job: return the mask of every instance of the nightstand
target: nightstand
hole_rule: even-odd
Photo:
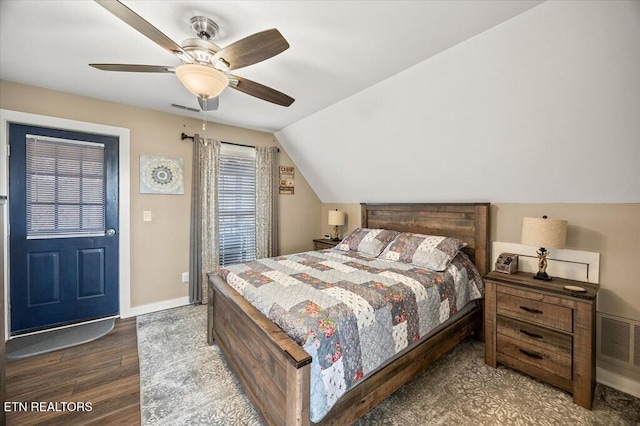
[[[493,271],[485,276],[485,363],[494,368],[500,363],[572,393],[575,404],[591,410],[595,386],[595,313],[598,285],[553,277],[552,281],[533,280],[533,274],[521,272],[513,274],[506,274]],[[563,286],[579,286],[587,291],[579,293],[565,290]]]
[[[320,250],[333,248],[341,242],[341,240],[323,239],[315,239],[313,240],[314,246],[314,250]]]

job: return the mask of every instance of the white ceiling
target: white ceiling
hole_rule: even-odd
[[[179,44],[185,39],[193,36],[188,19],[202,14],[217,22],[221,30],[214,42],[222,47],[261,30],[277,27],[291,46],[288,50],[264,62],[234,71],[238,75],[261,83],[295,97],[295,103],[287,108],[265,102],[229,88],[220,95],[220,109],[206,114],[208,120],[252,129],[275,132],[394,75],[539,4],[540,0],[425,1],[137,1],[125,0],[125,4]],[[197,100],[185,90],[174,75],[104,72],[89,67],[87,63],[122,63],[160,65],[179,65],[179,60],[92,1],[24,1],[0,0],[0,79],[26,84],[119,103],[198,118],[203,115],[174,108],[171,103],[197,108]]]

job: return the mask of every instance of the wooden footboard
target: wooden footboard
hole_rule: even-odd
[[[217,343],[230,366],[241,382],[244,389],[267,424],[276,425],[309,425],[310,383],[310,370],[311,356],[218,276],[211,275],[209,281],[208,328],[209,344]],[[343,425],[352,423],[405,384],[473,332],[478,332],[482,324],[481,306],[478,306],[452,324],[365,379],[357,386],[342,396],[320,424]]]
[[[243,388],[267,424],[276,425],[309,425],[310,366],[311,356],[218,276],[210,275],[208,288],[208,343],[213,344],[214,340],[223,352],[226,360],[242,384]]]

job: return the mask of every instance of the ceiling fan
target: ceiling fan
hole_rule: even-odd
[[[100,5],[129,25],[181,60],[182,64],[178,66],[137,65],[131,64],[88,64],[95,68],[106,71],[157,73],[175,73],[185,88],[195,95],[203,111],[209,111],[218,109],[218,96],[225,88],[229,87],[266,101],[283,106],[290,106],[295,100],[283,93],[261,84],[230,73],[230,71],[251,65],[275,56],[289,48],[289,44],[277,29],[269,29],[249,36],[222,48],[210,41],[218,34],[219,26],[208,17],[196,16],[189,21],[198,38],[189,38],[179,45],[118,0],[94,0]]]

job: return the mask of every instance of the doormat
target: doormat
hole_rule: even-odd
[[[114,326],[115,318],[73,326],[11,339],[6,344],[6,351],[5,355],[7,359],[19,359],[50,352],[90,342],[104,336],[110,332]]]

